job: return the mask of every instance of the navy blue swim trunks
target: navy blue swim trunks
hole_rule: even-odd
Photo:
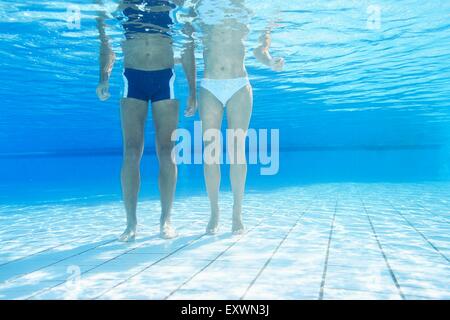
[[[132,98],[149,102],[147,101],[155,102],[164,100],[175,99],[174,89],[175,73],[172,69],[168,69],[153,71],[147,71],[125,68],[123,75],[124,81],[124,91],[123,98]]]

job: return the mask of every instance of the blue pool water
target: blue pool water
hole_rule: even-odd
[[[255,105],[251,123],[252,128],[280,129],[281,167],[279,176],[264,180],[272,185],[324,181],[371,181],[436,180],[449,179],[450,129],[449,88],[450,70],[448,41],[450,37],[448,18],[450,6],[446,1],[434,1],[423,4],[413,0],[394,4],[386,1],[317,1],[307,4],[294,1],[284,4],[274,1],[247,1],[254,13],[247,45],[250,52],[259,34],[267,25],[274,24],[272,54],[286,58],[286,70],[278,74],[264,68],[249,53],[246,61],[255,92]],[[98,8],[88,0],[80,3],[80,29],[71,27],[69,4],[63,1],[2,1],[0,8],[2,43],[0,49],[1,60],[0,95],[3,107],[0,126],[2,199],[28,200],[22,193],[30,189],[29,196],[59,186],[55,198],[63,196],[65,187],[71,198],[93,193],[116,193],[118,180],[114,179],[120,166],[121,141],[119,101],[122,88],[120,40],[123,36],[118,21],[110,18],[108,32],[113,40],[113,46],[119,58],[112,75],[111,83],[113,98],[105,103],[99,102],[95,95],[98,73],[98,42],[94,19]],[[180,185],[193,182],[190,176],[195,171],[195,181],[200,179],[198,168],[187,168],[181,172]],[[146,149],[150,157],[154,152],[154,131],[150,120],[147,128]],[[180,75],[175,85],[181,102],[185,102],[186,84]],[[372,5],[381,10],[380,26],[370,25]],[[181,117],[180,127],[192,128],[194,120]],[[202,69],[201,46],[198,42],[197,54],[200,74]],[[115,10],[114,1],[106,1],[105,6],[111,13]],[[155,161],[146,162],[148,173],[154,172]],[[257,174],[249,183],[258,179]]]
[[[369,298],[449,298],[450,211],[446,196],[450,196],[450,1],[339,1],[266,1],[246,0],[246,4],[253,12],[248,40],[246,65],[254,91],[254,107],[250,127],[256,129],[280,129],[280,171],[274,176],[260,176],[261,165],[250,165],[247,186],[249,199],[246,207],[249,225],[260,223],[268,229],[272,224],[262,222],[270,212],[279,211],[273,238],[283,238],[284,220],[297,231],[301,224],[288,218],[306,208],[306,201],[321,198],[307,222],[316,226],[327,225],[317,241],[325,249],[333,211],[339,219],[347,207],[356,220],[342,220],[343,230],[362,230],[379,236],[371,245],[384,250],[388,258],[409,249],[400,245],[412,240],[411,252],[429,245],[423,261],[415,260],[418,273],[438,267],[436,279],[423,278],[403,268],[411,262],[393,260],[382,274],[380,288],[353,288],[347,285],[317,288],[312,295],[298,296],[286,292],[267,297],[263,284],[251,297],[276,298],[328,297],[333,298],[352,297],[353,289],[365,292]],[[123,36],[120,24],[115,17],[115,1],[105,0],[103,6],[110,14],[107,31],[118,59],[111,76],[111,99],[101,103],[94,92],[98,82],[98,56],[99,44],[95,21],[99,8],[95,1],[80,0],[74,8],[80,12],[79,28],[74,26],[71,18],[73,5],[65,1],[1,0],[0,5],[0,187],[0,240],[12,240],[0,253],[0,281],[12,281],[15,258],[27,262],[27,250],[17,252],[18,247],[31,248],[39,254],[39,241],[49,250],[68,239],[64,234],[69,233],[76,246],[53,256],[37,256],[18,268],[27,275],[58,261],[59,255],[102,243],[106,239],[96,236],[95,241],[76,240],[70,225],[81,228],[79,236],[85,240],[91,232],[87,221],[91,211],[97,224],[101,224],[103,214],[112,227],[96,226],[108,238],[120,232],[124,221],[120,194],[121,138],[119,104],[122,87],[123,58],[120,45]],[[200,231],[207,220],[208,211],[202,165],[180,165],[176,205],[181,225],[188,224],[189,213]],[[157,163],[155,156],[154,129],[150,118],[147,126],[141,199],[148,216],[142,217],[149,238],[153,231],[150,226],[158,218]],[[286,58],[285,70],[277,74],[258,63],[251,53],[260,34],[268,26],[272,26],[272,55]],[[188,89],[181,67],[177,66],[176,92],[181,102],[179,126],[192,132],[195,119],[182,117]],[[0,298],[28,298],[46,286],[21,283],[17,285],[0,286]],[[224,201],[230,200],[228,174],[224,165],[222,184]],[[196,53],[199,79],[204,69],[198,32]],[[384,275],[390,270],[399,274],[386,292]],[[364,212],[365,226],[358,223],[357,212]],[[246,290],[236,294],[230,288],[229,297],[239,299]],[[126,290],[110,297],[134,296]],[[388,221],[390,211],[398,213],[397,220]],[[332,278],[339,280],[344,272],[338,269]],[[165,298],[167,294],[151,294],[147,298]],[[103,253],[111,253],[118,248],[107,247]],[[399,232],[397,238],[389,234],[390,229]],[[91,298],[100,295],[95,286]],[[56,285],[59,279],[43,280]],[[255,234],[264,238],[272,232]],[[308,238],[299,230],[299,239]],[[313,246],[301,254],[318,249]],[[48,235],[41,239],[42,230]]]

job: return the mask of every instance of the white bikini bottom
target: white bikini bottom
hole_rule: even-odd
[[[245,86],[250,84],[248,77],[241,77],[243,78],[227,79],[211,79],[205,78],[201,80],[200,86],[212,93],[222,104],[224,108],[228,102],[234,95],[237,92]]]

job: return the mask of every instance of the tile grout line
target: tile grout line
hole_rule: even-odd
[[[84,239],[89,237],[89,235],[88,235],[80,238],[51,247],[45,249],[31,254],[26,256],[25,256],[0,264],[0,268],[9,264],[17,262],[43,253],[47,252],[65,245],[70,244],[76,241]]]
[[[57,248],[64,245],[72,243],[73,241],[69,242],[68,242],[52,247],[39,251],[29,255],[25,256],[9,261],[0,264],[0,268],[5,265],[31,257]],[[35,235],[33,234],[24,234],[26,235],[22,235],[15,237],[17,238],[11,238],[4,241],[13,241],[22,238],[26,236]],[[41,230],[37,232],[35,232],[39,234],[44,233],[49,231],[47,230]],[[89,237],[91,235],[86,235],[76,240],[81,240]],[[154,224],[157,225],[159,224]]]
[[[360,193],[359,197],[362,204],[372,230],[374,236],[381,253],[384,259],[389,272],[392,279],[395,285],[402,300],[405,300],[405,297],[402,291],[399,283],[392,268],[391,267],[386,254],[384,251],[373,223],[368,212],[363,199],[362,198]]]
[[[129,277],[128,278],[105,291],[93,299],[93,300],[97,300],[98,299],[105,294],[110,291],[125,283],[134,277],[138,275],[164,260],[183,249],[197,241],[206,236],[206,234],[202,234],[201,236],[197,238],[192,240],[185,245],[182,245],[184,246],[178,248],[167,255],[145,267],[145,268],[134,274]],[[262,221],[258,224],[258,225],[262,223]]]
[[[256,226],[253,227],[243,235],[237,240],[234,242],[226,249],[217,255],[213,260],[208,263],[197,272],[193,275],[187,280],[183,282],[180,286],[164,298],[164,301],[168,299],[179,290],[193,279],[203,271],[206,269],[220,258],[221,256],[235,245],[243,238],[248,235],[250,231],[256,229],[256,227],[260,226],[265,219],[261,218],[259,222]],[[270,217],[274,215],[274,211],[270,216]],[[144,269],[140,272],[145,271]]]
[[[261,220],[257,225],[253,227],[240,237],[223,251],[218,254],[214,259],[210,261],[203,267],[198,271],[191,276],[190,278],[185,281],[168,295],[162,300],[167,300],[172,296],[184,286],[192,280],[198,275],[219,259],[220,257],[237,244],[238,242],[249,234],[249,232],[255,229],[262,224],[262,222],[267,219],[261,219]],[[270,216],[271,218],[274,214],[274,211]]]
[[[131,279],[159,263],[185,248],[191,245],[202,238],[207,235],[204,233],[198,237],[190,241],[184,245],[176,249],[160,259],[154,262],[147,266],[143,269],[125,279],[125,280],[118,283],[114,286],[104,291],[99,295],[91,299],[91,300],[95,300],[100,299],[100,297],[104,295],[108,292],[116,288]],[[129,251],[125,252],[125,254],[129,253],[134,250],[139,248],[139,246],[138,246]],[[86,273],[102,265],[99,265],[94,268],[90,269],[85,272]],[[113,260],[123,255],[123,254],[114,258]],[[107,263],[111,261],[112,260],[109,260],[104,263]]]
[[[114,239],[112,240],[106,240],[102,243],[78,253],[61,259],[39,268],[29,272],[15,276],[6,280],[7,281],[3,281],[3,283],[12,281],[16,281],[21,278],[33,273],[49,267],[51,267],[59,263],[64,261],[75,257],[95,249],[113,242],[117,240]]]
[[[399,210],[395,208],[393,204],[389,201],[388,201],[390,205],[394,210],[396,212],[407,222],[409,226],[415,230],[433,249],[449,263],[450,261],[450,259],[443,254],[427,237],[410,222]]]
[[[102,266],[124,255],[129,253],[134,250],[135,250],[144,245],[145,245],[145,242],[143,242],[138,245],[124,252],[95,266],[81,273],[80,276],[85,274]],[[51,290],[67,282],[64,280],[53,286],[45,288],[39,291],[34,293],[26,298],[25,300],[28,300],[34,297],[34,296],[42,294]],[[116,239],[111,242],[119,241]]]
[[[433,215],[433,211],[429,208],[426,207],[420,203],[416,201],[415,200],[416,205],[420,207],[424,210],[429,212],[429,213]],[[450,222],[450,219],[449,219],[445,217],[441,217],[447,221],[445,222]]]
[[[409,294],[404,296],[402,291],[406,289],[404,286],[408,287],[412,285],[404,284],[398,274],[396,275],[390,265],[388,258],[392,264],[393,255],[390,254],[389,243],[384,241],[386,239],[383,235],[383,227],[384,225],[380,219],[383,217],[375,211],[376,207],[372,206],[371,200],[374,200],[375,200],[376,195],[372,195],[373,199],[369,198],[363,191],[363,193],[359,192],[360,197],[359,201],[355,201],[355,203],[360,201],[363,205],[363,209],[357,205],[358,211],[362,209],[364,210],[372,231],[372,235],[375,239],[377,243],[379,249],[384,259],[387,266],[392,279],[397,288],[402,299],[406,299],[409,298]],[[434,243],[433,234],[428,234],[427,229],[427,221],[434,221],[432,220],[427,220],[427,216],[423,214],[421,217],[423,219],[415,220],[414,217],[414,211],[409,212],[409,211],[401,206],[397,205],[398,210],[388,199],[384,199],[389,201],[390,206],[407,222],[409,226],[422,236],[427,243],[436,251],[440,254],[448,261],[448,258],[439,251],[439,249],[434,246],[428,239],[425,234],[426,233],[430,238]],[[321,292],[325,287],[325,280],[328,280],[327,285],[327,291],[329,284],[330,278],[327,274],[328,270],[332,270],[333,263],[329,263],[333,260],[331,253],[331,250],[335,247],[330,245],[335,243],[337,238],[338,226],[339,216],[337,216],[337,213],[343,210],[337,211],[338,206],[338,202],[336,198],[335,208],[331,228],[329,234],[328,244],[326,256],[326,267],[325,265],[322,281]],[[268,260],[267,259],[262,268],[245,292],[241,299],[245,299],[244,298],[252,288],[264,272],[269,272],[265,269],[272,264],[274,259],[276,259],[276,254],[280,249],[288,238],[290,236],[284,236],[284,237],[275,249]],[[189,235],[191,236],[186,238],[192,238],[186,242],[181,242],[182,246],[180,249],[179,244],[175,247],[175,251],[164,250],[166,251],[162,252],[161,257],[165,254],[169,253],[168,256],[163,258],[149,266],[149,265],[145,266],[145,261],[142,267],[146,268],[146,269],[151,267],[172,255],[176,253],[181,251],[183,254],[190,251],[188,250],[183,250],[190,245],[191,245],[202,238],[197,239],[193,239],[198,235],[196,232]],[[237,242],[241,241],[241,244],[246,242],[241,240],[245,237],[250,236],[246,234],[251,231],[259,235],[259,233],[252,230],[256,227],[254,225],[249,231],[239,237],[236,242],[231,244],[225,242],[225,246],[231,246],[224,251],[220,252],[219,250],[223,250],[223,247],[216,251],[217,250],[211,251],[216,254],[219,252],[221,253],[211,262],[211,260],[207,259],[199,264],[201,266],[204,262],[209,264],[205,267],[200,267],[203,269],[197,273],[192,276],[186,283],[187,283],[193,279],[210,265],[213,263],[232,247],[237,244]],[[38,252],[32,253],[28,256],[18,258],[14,260],[8,261],[4,264],[14,263],[23,259],[28,260],[26,259],[34,260],[34,256],[40,254],[45,257],[46,256],[45,252],[50,251],[47,255],[53,255],[53,252],[57,253],[61,252],[61,249],[57,250],[53,250],[65,245],[70,244],[77,241],[81,241],[81,239],[84,239],[88,236],[85,236],[64,244],[49,248],[43,250]],[[59,263],[63,261],[82,254],[89,251],[108,244],[116,240],[110,240],[106,239],[102,241],[109,241],[102,244],[98,244],[94,247],[90,248],[78,253],[72,255],[55,262],[53,262],[49,265],[45,266],[31,272],[25,273],[21,275],[14,276],[6,281],[12,280],[16,281],[17,279],[22,277],[26,275],[40,270]],[[145,243],[134,246],[131,250],[120,254],[109,260],[97,265],[90,269],[82,273],[83,274],[88,273],[93,270],[111,261],[121,257],[125,254],[125,255],[146,245],[148,245],[151,239],[147,239]],[[287,226],[290,226],[288,233],[293,233],[295,226],[305,213],[302,213],[302,216],[294,213],[291,220]],[[100,294],[99,298],[109,291],[123,284],[121,283],[111,288],[107,287],[99,290],[96,290],[95,294]],[[404,192],[402,194],[400,191],[400,201],[405,201],[412,194]],[[274,241],[280,241],[280,237],[286,229],[281,230],[283,232],[276,232],[278,233]],[[256,219],[253,221],[259,225],[263,223],[264,217],[259,219]],[[416,206],[422,207],[426,211],[433,213],[431,210],[426,208],[418,202]],[[44,292],[45,293],[47,288],[44,288],[44,291],[40,291],[36,293],[31,295],[33,298],[36,294],[39,295]],[[426,198],[424,198],[427,205],[427,200],[431,202],[434,199],[430,196]],[[436,254],[430,250],[430,257],[436,257]],[[280,220],[287,217],[283,214],[278,216]],[[187,272],[183,275],[189,277],[193,273]],[[415,201],[411,201],[406,204],[411,205],[412,208]],[[324,221],[330,222],[330,213],[328,210],[328,219]],[[384,190],[379,186],[379,190],[375,189],[378,193]],[[417,228],[408,220],[409,219],[416,224]],[[330,200],[327,205],[332,205],[332,198]],[[377,200],[381,205],[383,199]],[[342,208],[342,203],[340,200],[339,208]],[[193,270],[195,271],[199,267],[194,266]],[[59,286],[64,283],[61,283],[49,289]],[[382,232],[379,236],[376,232],[378,231]],[[27,235],[20,235],[19,239]],[[116,282],[121,280],[120,278],[116,278]],[[402,287],[400,287],[400,284],[397,280],[401,281]],[[137,273],[139,274],[146,270],[142,270]],[[347,290],[354,290],[358,291],[357,289],[345,289]],[[394,197],[390,197],[391,200],[394,201]],[[33,238],[33,242],[37,242],[37,240]],[[375,291],[364,291],[367,292],[371,292],[375,293]],[[180,287],[180,288],[185,285],[184,282]],[[346,288],[333,288],[336,289],[344,289]],[[382,205],[378,209],[383,209]],[[441,210],[436,210],[433,212],[438,212]],[[291,222],[295,222],[293,227]],[[397,267],[394,271],[398,272]],[[402,225],[407,228],[406,224]],[[420,230],[424,231],[425,233],[422,233]],[[269,247],[273,248],[273,244]],[[101,290],[106,290],[108,291],[104,292]],[[367,207],[365,202],[368,202]],[[269,217],[275,213],[273,212]],[[270,254],[269,250],[266,252]],[[441,261],[438,257],[437,260]],[[384,207],[388,209],[388,206]],[[126,249],[125,247],[120,249]],[[259,262],[257,265],[261,265]],[[254,275],[253,271],[251,275]],[[249,283],[246,280],[245,283]],[[135,276],[133,275],[130,279]],[[361,190],[356,190],[357,192]],[[370,191],[369,189],[365,191]],[[364,220],[364,215],[362,217]],[[335,241],[334,243],[330,241]],[[173,248],[169,250],[174,250]],[[212,259],[212,257],[207,256]],[[258,269],[253,270],[257,271]],[[395,291],[392,292],[395,294]],[[374,201],[374,205],[376,202]],[[416,288],[420,288],[419,286]],[[420,210],[417,211],[420,212]],[[442,251],[442,245],[441,248]],[[172,261],[172,259],[169,260]]]
[[[257,280],[265,270],[270,263],[277,252],[282,245],[300,221],[307,212],[312,205],[312,202],[318,197],[315,197],[308,206],[298,218],[295,222],[294,224],[288,231],[281,241],[277,246],[269,258],[265,263],[256,276],[251,282],[240,299],[240,300],[244,300],[246,295],[247,295],[252,286],[256,283]]]
[[[331,244],[335,221],[338,203],[338,199],[336,199],[334,212],[330,228],[329,236],[326,254],[325,259],[323,272],[319,295],[319,300],[323,300],[326,277],[328,267],[328,263],[330,251]]]
[[[80,252],[66,257],[39,268],[32,271],[17,275],[10,278],[4,281],[1,281],[0,283],[10,282],[11,281],[15,281],[21,278],[30,274],[41,270],[55,265],[59,263],[85,253],[116,241],[118,239],[114,239],[110,240],[105,240],[104,242],[93,247]],[[87,237],[83,237],[80,239],[83,239],[90,236],[85,236]],[[31,257],[33,255],[31,255],[27,257]]]
[[[14,240],[20,239],[24,237],[38,235],[46,232],[49,230],[40,230],[38,231],[32,232],[8,238],[1,240],[0,240],[2,243],[16,241]]]
[[[145,267],[139,271],[123,280],[118,283],[110,288],[109,288],[90,300],[98,300],[102,296],[121,285],[127,282],[131,279],[137,276],[148,269],[166,259],[185,248],[191,245],[205,236],[207,234],[203,234],[189,241],[183,245],[172,251],[156,261]]]
[[[426,207],[417,199],[413,200],[415,201],[408,200],[409,202],[409,204],[414,203],[414,205],[420,207],[424,210],[429,212],[429,213],[433,215],[433,213],[432,209]],[[449,220],[447,217],[441,217],[447,221],[445,222],[450,222],[450,218]],[[439,192],[442,194],[442,192],[439,187],[435,187],[438,191]],[[410,197],[410,194],[406,195],[409,197]],[[444,197],[445,199],[445,196]],[[391,205],[392,207],[392,204]],[[394,209],[395,211],[395,208]]]

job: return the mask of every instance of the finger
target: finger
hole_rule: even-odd
[[[186,109],[185,113],[186,117],[190,117],[194,115],[194,109],[192,108],[188,108],[190,109]]]
[[[105,101],[109,99],[110,95],[109,92],[102,92],[101,97],[100,96],[101,101]]]

